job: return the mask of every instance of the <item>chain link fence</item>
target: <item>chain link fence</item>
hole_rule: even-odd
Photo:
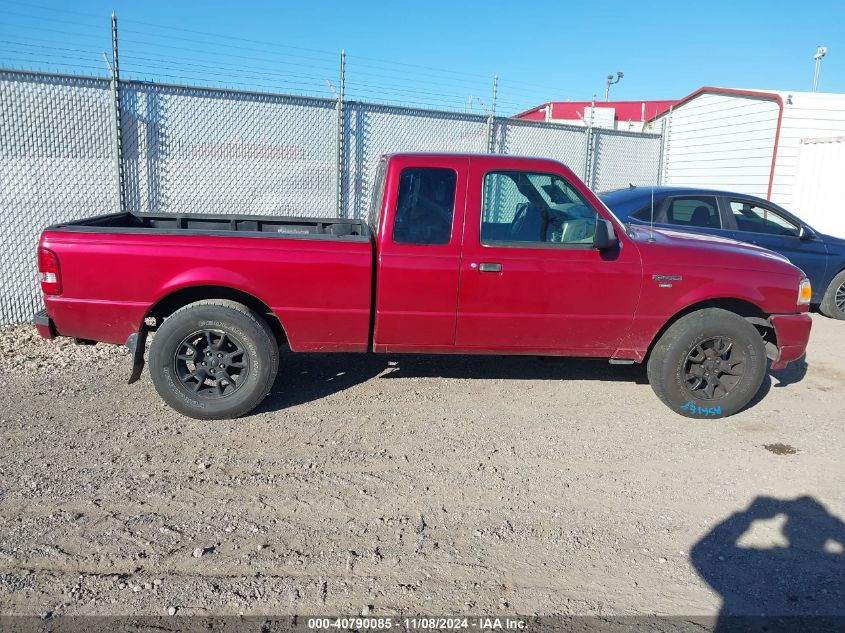
[[[552,123],[534,122],[515,119],[497,119],[494,128],[493,149],[495,153],[524,156],[536,156],[554,159],[568,166],[580,178],[585,179],[587,167],[587,153],[590,131],[585,127],[568,126]]]
[[[121,82],[121,128],[126,210],[135,213],[224,213],[330,217],[336,215],[336,101],[135,82]]]
[[[453,112],[334,100],[123,80],[119,85],[123,209],[135,213],[226,213],[322,217],[366,217],[377,158],[385,153],[406,151],[485,152],[549,157],[565,163],[596,190],[660,181],[661,135],[612,131]],[[3,252],[0,323],[26,321],[41,307],[34,250],[41,230],[52,223],[121,210],[121,194],[117,172],[118,151],[113,97],[108,79],[18,71],[0,71],[0,203]]]
[[[113,211],[120,206],[115,174],[116,146],[113,135],[113,108],[108,80],[57,75],[50,76],[0,71],[0,239],[3,245],[0,260],[0,324],[27,320],[42,307],[38,281],[35,249],[40,231],[49,224]]]
[[[593,129],[592,134],[592,144],[589,176],[584,180],[593,191],[601,192],[624,187],[632,184],[636,186],[661,183],[662,135],[603,129]]]
[[[371,188],[379,157],[385,153],[411,151],[454,152],[471,152],[480,153],[486,151],[488,118],[480,115],[474,115],[359,103],[350,103],[345,108],[345,144],[344,161],[341,171],[345,179],[344,217],[365,218],[372,193]]]

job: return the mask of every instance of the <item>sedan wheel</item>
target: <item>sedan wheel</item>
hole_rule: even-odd
[[[845,271],[842,271],[836,275],[829,285],[820,306],[820,311],[827,316],[836,319],[845,320]]]

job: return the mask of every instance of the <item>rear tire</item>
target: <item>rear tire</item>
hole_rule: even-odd
[[[825,316],[840,320],[845,320],[845,271],[840,271],[829,284],[819,308]]]
[[[244,305],[229,300],[207,300],[190,304],[178,310],[165,320],[156,333],[150,349],[149,368],[156,389],[165,402],[178,412],[195,419],[228,419],[238,417],[252,410],[266,397],[274,382],[279,365],[279,352],[276,340],[266,321]]]
[[[675,412],[690,418],[709,419],[727,417],[742,410],[759,391],[767,369],[765,347],[762,338],[753,325],[738,315],[723,309],[707,308],[685,315],[669,327],[653,348],[647,364],[647,370],[649,381],[656,395]]]

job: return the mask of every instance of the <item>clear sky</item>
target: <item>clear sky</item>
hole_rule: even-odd
[[[102,51],[109,50],[109,15],[115,10],[119,20],[121,72],[125,77],[330,96],[338,84],[340,49],[347,51],[347,93],[350,98],[481,112],[490,106],[493,74],[500,76],[497,113],[511,114],[549,100],[589,100],[595,93],[601,100],[607,75],[622,70],[625,78],[611,89],[611,99],[678,99],[703,85],[794,90],[810,90],[816,45],[827,45],[829,52],[822,62],[820,91],[845,93],[845,0],[784,1],[616,2],[590,0],[513,2],[442,0],[375,2],[330,0],[286,2],[253,1],[97,0],[70,2],[58,0],[0,0],[0,66],[104,74]]]

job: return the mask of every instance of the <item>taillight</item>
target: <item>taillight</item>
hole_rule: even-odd
[[[49,295],[59,295],[62,291],[61,279],[58,259],[56,255],[48,249],[42,247],[38,249],[38,263],[40,284],[43,293]]]

